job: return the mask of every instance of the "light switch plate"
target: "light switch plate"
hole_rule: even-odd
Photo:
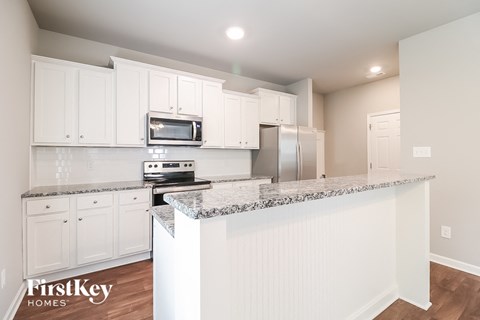
[[[418,158],[430,158],[431,156],[431,147],[413,147],[413,157]]]

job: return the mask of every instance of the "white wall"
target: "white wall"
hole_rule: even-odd
[[[367,150],[367,114],[388,110],[400,108],[399,85],[399,77],[397,76],[385,79],[331,93],[325,96],[324,107],[324,122],[326,134],[326,149],[325,153],[326,157],[326,176],[343,176],[367,173],[368,170],[367,165],[368,161]]]
[[[320,130],[324,130],[324,96],[321,94],[317,93],[313,93],[313,108],[312,112],[313,120],[313,127]]]
[[[287,92],[297,95],[296,108],[296,112],[297,124],[300,126],[313,127],[313,120],[312,110],[313,100],[312,93],[313,95],[313,86],[312,79],[307,78],[287,86]]]
[[[468,263],[480,267],[480,211],[478,182],[480,178],[480,80],[480,13],[478,13],[404,40],[400,42],[400,57],[402,117],[401,124],[402,136],[401,165],[404,171],[434,173],[438,178],[431,183],[431,253]],[[412,146],[432,146],[432,158],[412,158]],[[452,239],[448,240],[440,237],[440,225],[452,226]]]
[[[109,57],[113,56],[161,66],[183,71],[195,73],[202,75],[214,77],[226,80],[224,84],[224,89],[245,92],[249,92],[258,87],[281,91],[285,92],[285,87],[280,85],[238,75],[199,66],[149,54],[84,39],[53,32],[41,29],[39,33],[39,42],[37,54],[60,59],[101,66],[107,66],[109,63]]]
[[[0,222],[0,270],[6,269],[6,287],[0,290],[0,318],[4,318],[22,283],[22,227],[21,202],[20,195],[28,189],[29,129],[30,95],[30,55],[35,44],[38,28],[26,1],[12,0],[0,0],[0,38],[2,42],[0,53],[0,86],[2,90],[0,96],[0,134],[2,155],[1,156],[0,175],[1,179],[0,188],[1,201]]]
[[[249,174],[251,170],[251,156],[249,150],[228,150],[179,147],[157,148],[93,148],[71,147],[33,147],[32,152],[32,166],[31,177],[32,186],[41,186],[71,184],[77,184],[97,182],[125,181],[142,180],[143,161],[154,160],[196,160],[196,177],[236,174]]]

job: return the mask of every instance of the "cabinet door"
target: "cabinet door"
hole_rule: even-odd
[[[224,143],[224,111],[222,101],[222,84],[219,83],[203,81],[203,121],[202,136],[203,134],[203,147],[223,147]]]
[[[293,125],[296,123],[295,116],[296,115],[295,110],[295,102],[296,102],[295,98],[286,96],[280,96],[279,99],[279,124],[284,124]]]
[[[145,146],[145,132],[147,105],[147,70],[141,68],[120,64],[116,66],[116,89],[117,95],[116,126],[116,141],[118,145],[139,146]]]
[[[177,106],[177,75],[172,74],[158,71],[149,71],[149,110],[152,111],[168,113],[172,113],[176,112]]]
[[[260,122],[268,124],[278,124],[278,113],[279,99],[278,95],[270,93],[262,93],[260,96]]]
[[[178,103],[177,112],[178,114],[191,115],[202,116],[202,81],[197,79],[183,76],[178,76]]]
[[[258,119],[259,109],[259,103],[258,99],[248,98],[243,97],[242,100],[242,137],[242,145],[244,148],[255,149],[259,149],[259,123]]]
[[[224,94],[224,102],[225,118],[224,122],[225,128],[225,147],[240,148],[242,147],[242,120],[241,122],[242,114],[242,104],[241,97],[229,94]]]
[[[77,210],[77,264],[84,264],[109,259],[113,257],[113,207],[107,207],[105,208],[82,210]]]
[[[151,246],[150,239],[152,217],[149,213],[149,203],[142,203],[144,204],[130,205],[124,205],[119,207],[118,216],[119,240],[118,242],[119,254],[121,256],[150,250]]]
[[[33,275],[48,272],[64,269],[69,267],[69,255],[70,251],[69,244],[69,212],[65,211],[61,213],[47,215],[27,217],[27,229],[26,233],[27,245],[27,275]]]
[[[87,70],[79,70],[79,82],[78,113],[79,117],[78,122],[78,140],[79,144],[103,144],[107,145],[112,143],[112,128],[113,116],[112,93],[112,73],[98,72]]]
[[[76,72],[74,68],[53,64],[41,62],[35,62],[34,65],[34,128],[33,143],[47,143],[68,144],[73,142],[73,123],[75,91],[75,85],[74,80]]]

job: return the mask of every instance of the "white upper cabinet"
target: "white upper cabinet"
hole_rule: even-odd
[[[76,69],[72,67],[63,65],[34,61],[34,96],[33,103],[34,107],[33,114],[33,143],[62,144],[69,144],[73,143],[74,133],[73,123],[75,104],[75,77]]]
[[[259,104],[257,97],[250,95],[226,91],[224,95],[225,121],[225,148],[259,149],[259,124],[258,120]]]
[[[78,121],[78,132],[79,144],[111,145],[112,141],[113,108],[112,97],[112,76],[111,72],[98,72],[87,70],[79,70],[79,77]]]
[[[175,113],[177,106],[177,75],[165,72],[159,71],[155,71],[151,70],[149,73],[149,110],[151,111],[169,113]]]
[[[177,113],[183,115],[193,115],[201,117],[202,115],[202,81],[198,79],[193,78],[184,76],[178,76],[178,100]]]
[[[224,120],[225,128],[225,147],[237,148],[241,148],[242,146],[242,101],[241,97],[236,95],[230,94],[224,94],[224,100],[225,116]]]
[[[259,109],[259,102],[257,98],[249,98],[243,97],[242,104],[242,138],[243,148],[254,149],[259,149],[259,123],[258,119]]]
[[[296,96],[289,94],[265,89],[261,88],[257,88],[252,92],[260,97],[260,124],[279,125],[285,124],[292,125],[296,125]]]
[[[120,63],[115,63],[116,77],[116,144],[127,146],[145,146],[147,102],[147,93],[148,71],[143,68]]]
[[[95,67],[54,59],[34,56],[33,61],[34,68],[33,79],[34,84],[33,101],[33,131],[32,144],[37,145],[112,145],[112,137],[113,108],[112,99],[113,89],[111,69]]]
[[[203,140],[203,147],[224,147],[224,114],[222,84],[217,82],[203,81],[202,97],[203,113],[203,126],[202,130]]]

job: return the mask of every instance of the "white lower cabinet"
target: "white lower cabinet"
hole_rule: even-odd
[[[151,241],[151,217],[149,213],[149,203],[142,203],[144,204],[125,205],[121,205],[118,212],[119,236],[118,248],[120,257],[121,256],[141,251],[149,250]]]
[[[113,258],[113,207],[104,208],[81,210],[77,210],[77,229],[77,263],[80,265]]]
[[[26,247],[27,245],[26,259],[27,273],[32,275],[65,269],[69,267],[69,262],[70,246],[69,239],[70,235],[69,228],[69,211],[62,211],[64,212],[27,217],[26,222]]]
[[[27,198],[23,200],[25,255],[24,253],[25,279],[40,274],[47,274],[108,261],[151,251],[151,218],[149,211],[151,200],[151,188],[125,191],[94,193],[86,195],[73,195],[69,197],[59,197]]]

